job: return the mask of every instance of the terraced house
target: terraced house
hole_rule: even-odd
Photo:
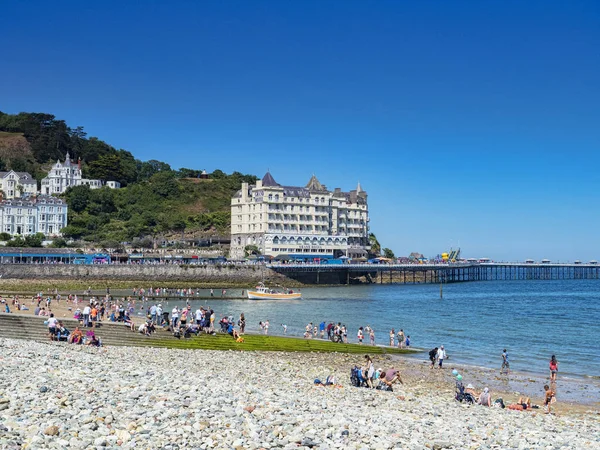
[[[344,192],[339,188],[330,191],[313,175],[305,187],[285,186],[278,184],[268,171],[263,178],[254,185],[243,183],[242,189],[235,194],[231,203],[231,246],[230,257],[235,258],[242,258],[248,250],[256,248],[264,255],[288,259],[307,260],[338,258],[343,256],[352,258],[366,256],[369,249],[369,222],[367,194],[358,183],[356,190]]]
[[[64,200],[50,196],[39,196],[37,197],[31,197],[7,200],[0,202],[0,231],[5,232],[13,236],[22,235],[22,236],[35,234],[39,232],[48,237],[61,236],[61,229],[67,225],[67,206]]]

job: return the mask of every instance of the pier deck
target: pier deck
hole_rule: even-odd
[[[364,278],[368,282],[411,284],[424,283],[443,283],[477,281],[508,280],[557,280],[600,279],[600,266],[596,264],[527,263],[453,263],[451,264],[297,264],[275,264],[266,266],[277,272],[306,283],[313,284],[351,284],[353,280]]]

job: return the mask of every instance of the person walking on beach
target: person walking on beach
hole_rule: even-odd
[[[437,353],[438,362],[438,366],[441,370],[443,367],[443,361],[447,356],[443,345],[441,345]]]
[[[214,297],[214,289],[211,288],[210,291],[210,297]]]
[[[364,336],[363,331],[363,327],[360,327],[357,334],[358,343],[361,344],[362,344]]]
[[[394,346],[395,332],[396,331],[392,328],[389,334],[389,344],[392,348]]]
[[[438,347],[435,347],[435,348],[429,351],[429,358],[431,362],[430,370],[434,368],[437,357],[438,351],[439,350]]]
[[[550,373],[551,373],[550,377],[550,381],[552,382],[556,382],[556,378],[558,370],[558,362],[555,355],[552,355],[549,365]]]
[[[240,328],[239,334],[244,334],[245,330],[246,320],[243,312],[242,314],[241,312],[240,317],[238,322],[239,330]]]
[[[503,374],[505,370],[507,375],[510,373],[509,365],[509,361],[507,351],[508,350],[504,349],[502,355],[503,362],[502,360],[501,374],[502,372]]]
[[[371,327],[369,333],[370,342],[372,346],[375,346],[375,333],[373,329]]]

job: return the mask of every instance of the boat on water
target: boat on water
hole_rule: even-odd
[[[255,290],[248,290],[247,293],[249,299],[258,300],[298,300],[302,298],[301,293],[286,289],[282,291],[277,291],[273,289],[269,288],[262,283],[260,283]]]

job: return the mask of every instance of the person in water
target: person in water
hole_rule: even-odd
[[[552,355],[549,365],[550,373],[550,381],[552,382],[556,382],[556,378],[558,370],[558,362],[555,355]]]

